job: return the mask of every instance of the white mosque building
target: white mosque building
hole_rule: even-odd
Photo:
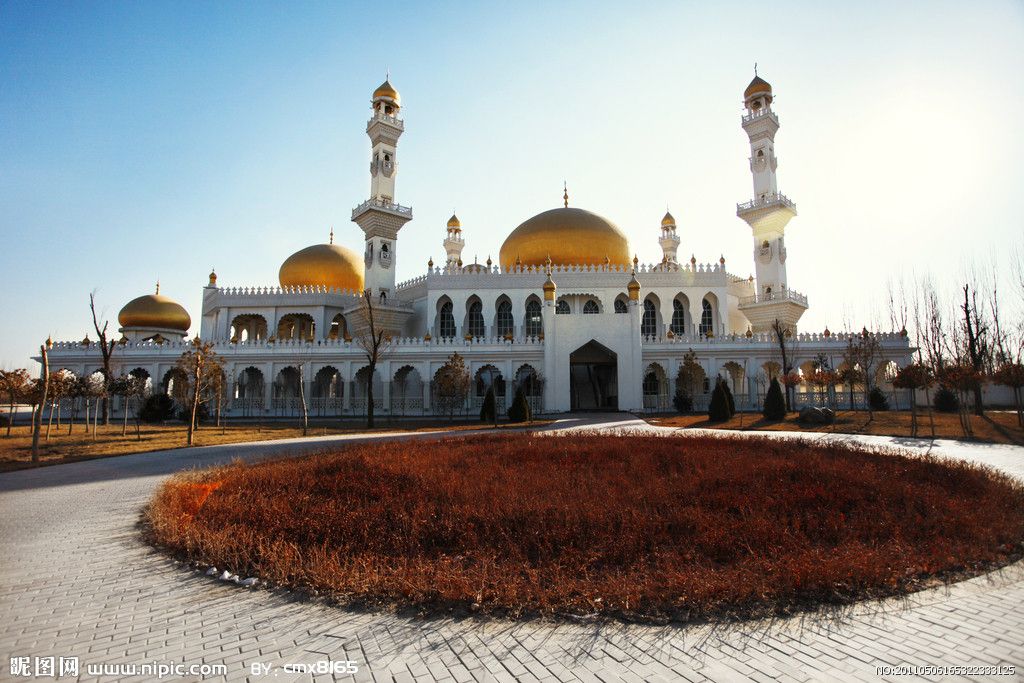
[[[692,350],[706,377],[728,380],[740,406],[756,407],[780,365],[779,343],[771,328],[777,319],[788,331],[787,343],[797,368],[807,371],[822,359],[837,368],[847,343],[843,334],[797,332],[798,323],[809,303],[787,280],[785,228],[797,212],[794,203],[777,189],[775,136],[780,126],[770,84],[756,75],[744,92],[742,126],[749,139],[753,197],[736,206],[736,215],[751,228],[754,276],[730,274],[724,257],[709,265],[679,258],[680,239],[674,217],[666,212],[656,233],[664,256],[658,264],[639,264],[622,230],[605,217],[571,205],[567,191],[560,206],[531,217],[510,232],[501,248],[498,262],[464,263],[465,238],[458,217],[449,218],[442,242],[447,258],[409,281],[395,282],[403,227],[413,219],[412,209],[397,202],[398,142],[404,131],[399,92],[387,80],[374,91],[366,131],[371,141],[370,198],[353,209],[351,218],[365,233],[363,255],[332,241],[302,249],[283,261],[276,286],[222,286],[212,271],[203,292],[199,337],[214,343],[229,379],[229,416],[295,415],[302,391],[314,415],[355,415],[366,411],[367,382],[373,382],[377,413],[401,415],[430,414],[437,406],[430,389],[436,372],[455,351],[463,357],[474,381],[464,409],[476,410],[492,383],[502,407],[515,385],[524,387],[537,413],[595,409],[671,411],[676,374],[685,354]],[[191,317],[183,307],[159,292],[131,300],[118,314],[122,337],[113,354],[114,372],[149,377],[155,390],[168,390],[174,379],[174,365],[187,346]],[[81,342],[57,342],[50,348],[50,366],[83,375],[100,369],[100,351],[86,339]],[[377,323],[391,335],[390,347],[371,379],[359,337],[365,330],[363,297],[371,297]],[[910,361],[906,332],[883,334],[878,381],[884,381],[884,370]]]

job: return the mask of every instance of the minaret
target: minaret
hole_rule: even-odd
[[[796,323],[807,307],[806,300],[800,295],[791,296],[787,289],[786,267],[785,226],[797,213],[795,203],[778,191],[776,172],[778,162],[774,151],[775,135],[780,126],[779,119],[772,110],[773,94],[771,85],[757,75],[755,65],[755,76],[744,92],[744,106],[747,112],[742,118],[742,126],[749,139],[751,150],[749,165],[752,176],[754,196],[752,200],[737,206],[737,216],[743,219],[752,229],[756,275],[755,301],[741,302],[740,307],[752,324],[754,331],[767,331],[776,318],[795,331]]]
[[[372,147],[370,170],[371,179],[370,198],[352,211],[352,219],[365,232],[365,286],[373,295],[385,298],[393,294],[395,282],[395,265],[398,232],[404,224],[412,219],[412,209],[395,203],[395,178],[398,166],[396,156],[398,140],[404,130],[404,122],[399,116],[401,106],[400,95],[387,79],[374,91],[372,98],[372,114],[366,128]]]
[[[463,237],[462,238],[461,224],[454,212],[447,224],[447,233],[443,245],[447,255],[447,266],[450,270],[456,268],[462,262],[461,254],[465,244]]]
[[[667,211],[661,222],[661,235],[659,239],[659,243],[663,251],[663,261],[669,264],[673,264],[677,263],[677,251],[680,244],[680,239],[676,231],[676,223],[674,217]]]

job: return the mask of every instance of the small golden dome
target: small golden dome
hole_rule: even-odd
[[[634,272],[632,277],[627,287],[630,299],[634,301],[638,301],[640,292],[641,286],[638,280],[637,280]]]
[[[379,98],[390,98],[395,104],[400,106],[400,96],[398,92],[387,78],[374,92],[372,97],[375,100]]]
[[[364,288],[364,266],[363,259],[353,251],[336,244],[317,244],[298,251],[286,259],[279,270],[279,280],[282,287],[318,286],[330,288],[362,292]]]
[[[671,213],[667,211],[661,222],[662,227],[675,226],[676,223],[674,218]]]
[[[549,272],[547,278],[543,285],[544,299],[547,301],[554,301],[556,290],[556,286]]]
[[[209,276],[209,286],[215,286],[217,281],[217,275],[215,269],[211,269]]]
[[[767,93],[765,94],[772,95],[772,90],[771,85],[766,81],[758,76],[755,76],[747,87],[744,92],[744,99],[749,98],[756,94]]]
[[[179,304],[170,298],[160,294],[158,286],[157,293],[144,295],[136,298],[127,303],[120,311],[118,315],[118,321],[122,328],[147,328],[168,329],[186,332],[191,325],[191,320],[187,311]]]
[[[450,228],[460,229],[461,225],[460,221],[457,216],[453,212],[453,214],[450,218],[447,223],[447,227]]]
[[[601,216],[582,209],[564,207],[543,212],[522,223],[506,238],[499,252],[499,264],[506,269],[517,263],[526,266],[543,266],[550,262],[556,265],[602,265],[606,255],[612,264],[629,265],[629,248],[627,236],[615,225]]]

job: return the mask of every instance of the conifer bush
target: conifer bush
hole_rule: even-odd
[[[785,419],[786,413],[785,399],[783,395],[781,386],[777,379],[773,378],[766,395],[763,410],[763,414],[766,420],[779,421]]]
[[[493,387],[489,387],[485,396],[480,415],[480,420],[483,422],[492,422],[495,420],[496,406],[496,401]]]
[[[531,409],[522,387],[517,387],[513,400],[508,412],[509,421],[517,423],[530,421],[532,418]]]
[[[710,400],[708,412],[710,422],[723,422],[729,420],[731,416],[729,408],[729,403],[723,381],[720,378],[716,383]]]

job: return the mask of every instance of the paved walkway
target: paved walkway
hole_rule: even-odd
[[[355,680],[396,681],[496,681],[813,680],[877,680],[876,665],[1016,665],[1014,676],[975,676],[971,679],[1021,680],[1024,667],[1024,562],[994,574],[901,599],[860,604],[828,618],[810,616],[724,628],[488,622],[446,619],[424,620],[349,611],[291,599],[285,594],[227,586],[168,560],[141,543],[136,526],[140,510],[161,480],[174,471],[240,457],[252,458],[311,449],[353,437],[326,437],[123,456],[0,475],[0,680],[10,680],[9,656],[79,656],[82,680],[117,680],[86,675],[86,664],[174,662],[226,664],[228,680],[310,680],[311,675],[285,672],[284,664],[353,660],[359,667]],[[939,441],[932,452],[984,463],[1024,479],[1024,447],[970,445]],[[615,415],[560,421],[556,429],[605,427],[659,431],[631,418]],[[928,443],[876,437],[857,440],[923,450]],[[250,668],[258,662],[279,668],[267,678],[251,676]]]

